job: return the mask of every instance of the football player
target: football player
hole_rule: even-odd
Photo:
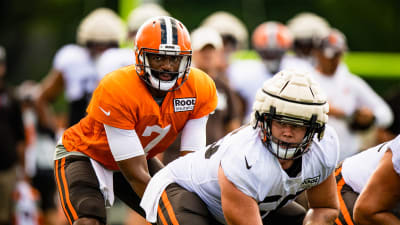
[[[216,11],[205,18],[201,23],[201,27],[208,27],[212,28],[220,34],[223,40],[224,47],[230,52],[246,49],[248,45],[248,35],[246,27],[244,23],[238,18],[234,15],[228,12],[224,11]]]
[[[25,159],[26,137],[24,128],[21,104],[18,100],[15,89],[13,87],[9,86],[6,78],[7,74],[7,61],[6,49],[0,45],[0,115],[0,138],[2,155],[0,159],[0,225],[10,224],[13,219],[13,215],[15,212],[15,205],[13,199],[13,191],[15,190],[17,183],[19,177],[24,177],[25,173],[24,169],[25,163]]]
[[[95,65],[98,58],[102,52],[109,48],[118,46],[119,41],[123,38],[124,34],[122,23],[118,15],[111,10],[106,8],[100,8],[95,10],[85,17],[80,24],[77,31],[77,44],[69,44],[61,48],[55,55],[52,68],[41,83],[40,93],[37,101],[40,125],[45,128],[55,131],[55,123],[47,109],[49,104],[54,101],[65,91],[65,97],[68,103],[69,113],[69,117],[68,122],[69,126],[75,124],[86,115],[85,111],[92,93],[98,82],[98,78]]]
[[[337,186],[340,203],[340,214],[335,224],[342,225],[349,225],[356,224],[360,225],[379,224],[400,224],[400,135],[393,140],[373,147],[344,160],[341,166],[336,171]]]
[[[221,56],[221,52],[223,51],[223,41],[219,33],[212,28],[204,27],[200,27],[191,32],[191,39],[193,46],[193,65],[198,68],[206,72],[214,81],[216,85],[218,97],[218,104],[216,109],[212,115],[210,115],[207,127],[207,145],[211,144],[235,129],[241,126],[241,122],[239,116],[238,100],[232,91],[231,87],[224,82],[217,68],[218,61]]]
[[[135,47],[136,65],[121,68],[109,74],[102,79],[94,92],[87,110],[88,115],[77,124],[66,130],[56,148],[55,157],[55,174],[61,200],[66,216],[71,224],[106,224],[106,207],[113,204],[114,194],[134,210],[144,216],[144,211],[138,206],[150,177],[163,165],[153,156],[164,151],[174,140],[178,134],[182,131],[181,155],[204,148],[206,137],[205,132],[208,115],[216,108],[217,100],[215,84],[209,76],[197,69],[190,67],[192,50],[188,31],[181,22],[171,17],[164,16],[154,18],[144,23],[137,33]]]
[[[313,54],[314,49],[318,46],[322,39],[328,36],[330,30],[330,26],[327,20],[311,12],[303,12],[296,15],[291,19],[287,23],[288,28],[292,33],[294,37],[293,50],[295,54],[294,58],[295,62],[299,60],[301,61],[303,60],[307,62],[312,64],[314,63]]]
[[[218,59],[217,68],[220,78],[229,85],[229,79],[227,71],[230,67],[233,57],[234,53],[241,50],[245,50],[248,46],[248,34],[247,29],[245,25],[239,18],[232,14],[228,12],[224,11],[216,11],[205,18],[201,23],[201,27],[208,27],[213,29],[219,33],[222,38],[223,42],[222,55]]]
[[[269,224],[332,224],[338,215],[339,208],[334,171],[338,160],[339,150],[337,135],[333,129],[325,125],[327,121],[328,104],[322,91],[309,75],[290,70],[284,70],[265,82],[262,88],[258,90],[251,123],[243,126],[203,150],[180,158],[172,162],[154,176],[147,187],[140,206],[146,211],[147,220],[159,224],[250,224],[254,225]],[[292,200],[303,191],[307,193],[310,208],[307,212]]]
[[[346,39],[343,33],[333,28],[327,37],[323,39],[320,44],[313,52],[317,60],[313,74],[315,79],[320,83],[327,95],[330,107],[329,114],[330,118],[329,123],[336,131],[338,134],[341,149],[339,161],[343,161],[346,158],[359,152],[363,147],[365,141],[361,139],[363,133],[373,126],[384,128],[389,126],[393,120],[393,114],[387,103],[362,79],[358,76],[350,72],[342,59],[347,49]]]
[[[265,80],[271,78],[276,73],[284,68],[282,60],[283,57],[292,44],[292,36],[287,27],[280,23],[273,21],[265,22],[257,26],[252,35],[252,46],[258,54],[261,59],[252,60],[237,60],[232,63],[228,71],[229,78],[233,88],[236,90],[242,101],[245,105],[244,122],[247,123],[250,119],[252,111],[252,105],[255,99],[256,92],[262,85]]]

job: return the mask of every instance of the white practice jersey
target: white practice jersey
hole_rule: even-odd
[[[377,167],[381,159],[386,151],[390,148],[392,152],[392,161],[394,168],[395,172],[400,175],[400,136],[398,136],[393,140],[373,147],[346,159],[343,163],[341,172],[344,180],[346,184],[350,186],[355,192],[360,193],[370,177]]]
[[[311,59],[313,58],[301,58],[294,55],[288,54],[287,54],[283,57],[282,62],[282,68],[285,69],[291,69],[308,73],[312,73],[314,70],[313,63],[312,65]]]
[[[218,181],[218,169],[220,164],[226,176],[238,189],[258,202],[262,211],[270,211],[278,208],[293,200],[301,192],[323,182],[334,170],[338,161],[339,151],[337,136],[333,128],[327,127],[323,140],[320,142],[315,138],[310,150],[302,156],[302,171],[295,177],[289,177],[282,168],[277,158],[266,149],[259,136],[260,129],[254,129],[250,126],[246,126],[234,131],[202,151],[195,152],[174,161],[154,176],[150,182],[140,205],[146,210],[147,219],[152,223],[151,212],[158,203],[161,188],[165,187],[169,182],[175,182],[189,191],[196,193],[206,204],[208,208],[218,221],[225,223],[220,199],[221,193]]]
[[[130,65],[135,64],[135,54],[133,48],[110,48],[105,51],[99,58],[97,64],[98,78],[99,80],[105,76],[107,74],[117,69]]]
[[[244,123],[247,123],[249,121],[249,117],[252,111],[252,105],[255,99],[256,92],[261,88],[264,81],[272,77],[274,75],[269,72],[264,64],[259,60],[239,60],[232,63],[229,67],[227,73],[230,84],[235,91],[246,101],[245,112],[245,119]]]
[[[56,53],[53,63],[53,67],[57,70],[62,72],[63,78],[64,80],[66,97],[68,101],[72,101],[79,100],[83,98],[92,93],[97,85],[98,80],[97,73],[94,60],[90,56],[89,51],[85,48],[75,44],[71,44],[63,47]]]
[[[349,72],[347,67],[345,64],[341,64],[333,76],[327,76],[320,74],[317,70],[313,74],[315,79],[326,93],[330,106],[340,109],[345,112],[347,118],[351,117],[355,110],[361,107],[366,107],[372,110],[372,111],[375,116],[375,124],[378,126],[385,127],[390,125],[393,119],[393,115],[391,109],[379,95],[375,93],[373,89],[363,80],[359,77]],[[348,157],[357,153],[361,147],[361,141],[359,135],[350,129],[348,123],[349,123],[347,119],[330,116],[328,123],[335,129],[338,134],[341,147],[340,160],[341,161]]]

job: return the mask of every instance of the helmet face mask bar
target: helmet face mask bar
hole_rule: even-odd
[[[165,16],[157,17],[148,20],[140,27],[136,37],[135,43],[136,47],[135,53],[136,59],[136,71],[138,76],[148,85],[156,90],[168,92],[177,90],[188,78],[190,70],[192,52],[189,33],[184,25],[179,21],[171,17]],[[168,61],[176,71],[167,71],[160,68],[165,67],[164,60],[168,59]],[[163,62],[150,63],[150,56],[158,55]],[[171,75],[172,78],[167,80],[161,79],[162,75]],[[158,66],[153,69],[152,66]]]
[[[142,58],[136,60],[144,63],[135,65],[141,69],[139,70],[145,71],[145,75],[139,76],[145,83],[154,88],[158,90],[170,92],[179,89],[188,78],[188,75],[190,71],[191,59],[192,51],[179,51],[181,52],[173,51],[161,51],[157,49],[147,48],[141,48],[137,56]],[[180,61],[178,71],[167,71],[161,70],[157,68],[152,68],[149,61],[149,55],[158,55],[161,57],[176,57],[176,59]],[[159,78],[161,74],[172,74],[172,79],[168,81],[163,80]]]
[[[328,115],[329,107],[325,96],[320,87],[312,78],[309,74],[293,70],[283,70],[264,82],[263,87],[258,90],[256,95],[256,99],[253,105],[253,116],[251,122],[254,129],[259,129],[259,134],[262,142],[268,150],[279,159],[286,160],[292,160],[300,157],[309,150],[315,135],[321,140],[328,120]],[[284,134],[282,128],[284,128],[289,125],[293,136],[288,139],[294,142],[288,142],[286,137],[282,140]]]
[[[256,126],[260,126],[261,130],[260,135],[262,142],[269,151],[273,154],[279,159],[286,160],[291,160],[296,159],[300,157],[309,150],[309,147],[312,142],[314,135],[317,134],[319,139],[322,138],[325,125],[321,125],[316,122],[316,116],[312,116],[312,117],[309,121],[287,116],[277,115],[275,107],[271,107],[270,112],[261,114],[257,111],[255,114],[257,118]],[[301,142],[297,143],[291,143],[283,141],[277,138],[272,135],[272,122],[273,120],[279,123],[284,124],[290,125],[296,127],[302,127],[306,128],[305,134]]]

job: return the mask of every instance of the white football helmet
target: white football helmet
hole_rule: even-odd
[[[90,42],[105,43],[114,43],[118,46],[119,41],[123,40],[126,34],[124,24],[120,18],[115,12],[110,9],[106,8],[98,8],[85,17],[80,24],[77,31],[77,42],[82,45],[86,45]]]
[[[227,12],[223,11],[218,11],[205,18],[201,25],[203,27],[210,27],[219,32],[222,37],[230,36],[234,38],[238,43],[239,49],[243,49],[247,48],[248,44],[248,32],[243,22],[233,15]]]
[[[136,32],[144,22],[153,17],[162,16],[170,16],[170,14],[163,8],[159,5],[155,3],[147,3],[139,6],[130,12],[129,16],[128,17],[128,30],[131,32]]]
[[[328,119],[329,106],[325,95],[318,84],[313,80],[309,74],[299,72],[292,70],[283,70],[270,79],[264,82],[263,87],[258,90],[253,107],[253,111],[251,123],[254,128],[260,127],[260,134],[262,141],[270,152],[280,159],[295,159],[300,157],[307,152],[315,134],[321,139]],[[271,127],[272,120],[276,120],[280,122],[306,127],[306,133],[301,143],[287,143],[272,136]]]
[[[295,39],[322,38],[326,37],[329,33],[330,27],[329,23],[323,18],[313,13],[305,12],[297,15],[288,21],[288,27],[293,34]]]
[[[320,44],[321,40],[329,35],[330,30],[330,26],[328,22],[323,18],[313,13],[306,12],[298,14],[290,20],[288,21],[287,25],[289,29],[292,33],[294,37],[294,48],[295,52],[301,56],[308,56],[310,53],[310,49],[314,48]]]

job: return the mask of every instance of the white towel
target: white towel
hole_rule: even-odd
[[[92,159],[90,159],[92,165],[96,174],[98,181],[99,181],[100,189],[104,197],[105,201],[105,206],[108,208],[112,206],[114,202],[113,181],[113,171],[109,170],[105,168],[100,164],[96,161]]]
[[[174,179],[168,168],[164,168],[155,174],[155,175],[150,181],[147,186],[141,201],[140,206],[145,210],[146,214],[146,220],[150,222],[151,223],[155,223],[157,219],[157,211],[159,200],[161,196],[162,193],[168,185],[174,182]]]

